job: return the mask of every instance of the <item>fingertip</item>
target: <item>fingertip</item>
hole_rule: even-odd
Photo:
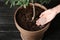
[[[40,25],[39,21],[37,21],[36,24],[38,27]]]
[[[36,23],[37,26],[41,25],[37,23]]]

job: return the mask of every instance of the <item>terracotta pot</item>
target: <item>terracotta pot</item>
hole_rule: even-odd
[[[14,17],[14,21],[17,28],[21,34],[22,40],[41,40],[44,34],[44,33],[48,28],[50,23],[47,24],[43,29],[36,31],[29,31],[22,28],[20,27],[22,26],[19,26],[16,20],[16,15],[17,11],[22,7],[19,7],[15,12]],[[43,5],[36,3],[35,2],[35,6],[37,6],[45,10],[46,10],[48,9],[43,6]],[[30,5],[33,5],[31,2]]]

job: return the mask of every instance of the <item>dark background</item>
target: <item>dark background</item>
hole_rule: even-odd
[[[14,13],[17,8],[18,7],[9,8],[9,4],[7,7],[4,3],[4,0],[0,0],[0,40],[21,40],[21,38],[19,32],[16,28],[14,24],[13,17]],[[46,31],[44,35],[43,40],[60,40],[60,14],[58,14],[52,21],[50,26],[48,30]],[[51,8],[52,8],[57,5],[60,4],[60,0],[53,0],[48,4],[44,4],[44,7],[45,5],[48,9]]]

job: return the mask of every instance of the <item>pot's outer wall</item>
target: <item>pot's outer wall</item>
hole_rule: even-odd
[[[20,26],[19,25],[16,18],[16,15],[18,11],[21,7],[17,8],[17,9],[14,14],[14,21],[17,28],[21,34],[21,36],[22,40],[42,40],[42,37],[47,29],[49,28],[49,24],[51,23],[48,23],[43,29],[35,31],[29,31],[24,29]],[[43,6],[43,5],[36,3],[34,5],[42,9],[46,10],[48,9]],[[31,6],[34,4],[30,3]]]
[[[0,40],[20,40],[21,39],[19,35],[20,35],[14,24],[13,19],[13,14],[16,9],[15,7],[10,9],[9,7],[4,4],[4,0],[0,0]],[[60,14],[58,14],[54,20],[52,22],[50,27],[45,34],[44,38],[42,39],[45,40],[60,40]],[[44,4],[47,8],[51,8],[59,4],[60,4],[60,0],[53,0],[48,4]]]

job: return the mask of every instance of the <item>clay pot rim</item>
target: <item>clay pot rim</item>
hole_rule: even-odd
[[[37,31],[29,31],[29,30],[26,30],[19,26],[16,20],[16,14],[18,10],[22,7],[21,6],[17,8],[17,10],[15,11],[15,13],[14,13],[14,22],[15,22],[15,25],[17,24],[17,26],[16,26],[18,29],[20,31],[21,28],[23,30],[27,32],[39,32],[39,31],[45,30],[48,26],[47,26],[40,30],[37,30]],[[39,6],[41,8],[45,10],[47,10],[47,8],[42,5],[37,3],[34,4],[36,6]],[[31,2],[30,5],[33,5]],[[48,24],[47,24],[48,25]],[[18,27],[17,26],[18,26]]]

